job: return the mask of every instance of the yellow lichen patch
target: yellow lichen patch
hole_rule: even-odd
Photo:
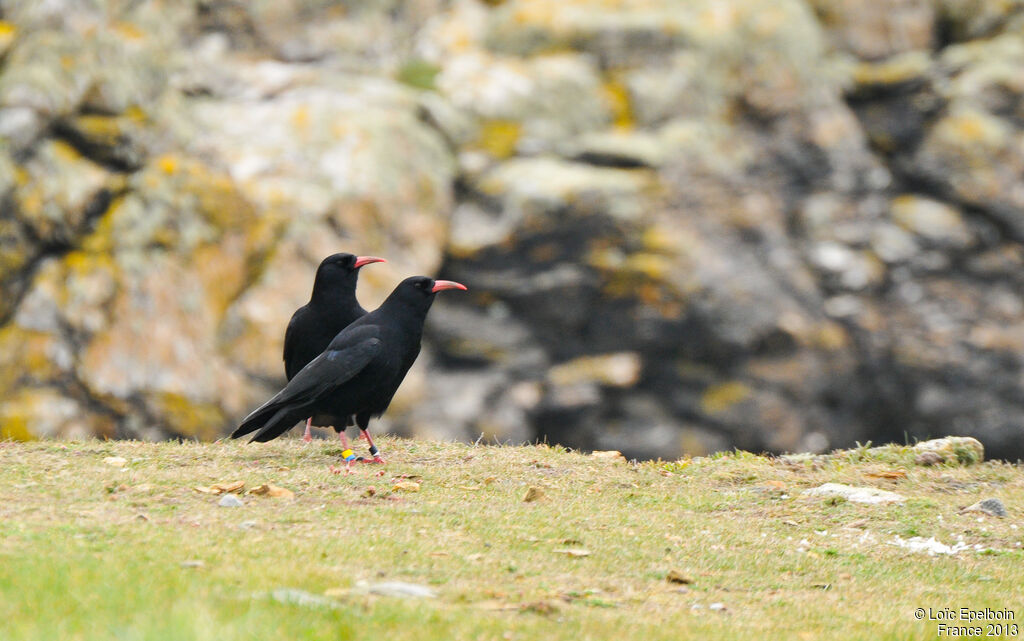
[[[194,251],[192,263],[199,274],[207,299],[207,303],[218,318],[222,318],[228,307],[246,284],[248,273],[243,247],[244,240],[236,235],[232,235],[216,245],[204,245]]]
[[[931,61],[928,53],[920,51],[915,51],[896,56],[879,63],[862,62],[853,67],[852,76],[855,83],[859,85],[874,86],[883,86],[899,84],[910,81],[923,76],[931,66]]]
[[[99,115],[84,115],[73,119],[74,129],[87,140],[95,144],[106,146],[113,146],[121,143],[126,134],[121,118]]]
[[[253,205],[245,198],[231,178],[225,174],[211,174],[209,168],[205,168],[203,173],[185,187],[198,198],[200,211],[211,224],[220,231],[241,228],[256,220],[257,213]]]
[[[34,219],[40,216],[42,212],[44,204],[44,197],[38,184],[20,192],[18,201],[19,207],[23,215],[30,219]]]
[[[57,159],[69,163],[77,162],[81,158],[81,154],[72,146],[63,140],[54,140],[52,143],[52,150]]]
[[[121,273],[110,254],[97,252],[73,251],[62,259],[63,275],[63,288],[59,291],[63,306],[68,313],[75,318],[74,324],[80,327],[87,327],[94,330],[106,324],[106,306],[115,296]]]
[[[42,332],[26,329],[12,323],[0,329],[0,397],[9,394],[21,381],[42,382],[50,380],[60,375],[61,371],[56,362],[60,347],[52,335]]]
[[[146,33],[136,25],[132,23],[120,21],[115,23],[112,28],[113,31],[127,40],[136,41],[144,39]]]
[[[26,186],[31,180],[31,176],[25,168],[21,166],[15,166],[13,174],[15,185],[20,188]]]
[[[942,138],[957,146],[968,147],[975,145],[984,148],[993,149],[1003,147],[1010,138],[1010,132],[1007,125],[995,117],[980,111],[972,110],[964,110],[946,118],[936,126],[937,134]]]
[[[849,337],[846,330],[836,322],[828,321],[816,327],[812,335],[812,345],[828,351],[836,351],[844,349],[849,346]]]
[[[709,387],[702,395],[700,403],[703,413],[714,414],[724,411],[741,402],[750,396],[751,390],[747,385],[739,381],[730,381]]]
[[[166,174],[170,175],[175,173],[178,169],[180,164],[180,159],[171,154],[166,154],[159,157],[156,162],[158,168]]]
[[[624,268],[635,274],[639,275],[649,280],[659,282],[663,281],[670,272],[672,268],[672,263],[669,258],[659,254],[646,253],[642,252],[628,256],[624,264]]]
[[[14,24],[1,20],[0,21],[0,55],[13,43],[17,36],[18,29]]]
[[[519,122],[508,120],[490,120],[483,123],[480,128],[480,134],[478,142],[479,147],[494,157],[500,159],[511,157],[515,152],[521,133],[522,126]]]
[[[6,411],[6,406],[4,409],[0,409],[0,441],[8,440],[19,441],[29,441],[35,438],[28,429],[28,421],[24,415]]]
[[[309,108],[305,105],[298,105],[292,112],[290,118],[290,122],[293,128],[302,132],[304,132],[308,130],[310,123],[310,115]]]
[[[650,252],[672,254],[676,253],[685,244],[683,238],[677,233],[660,225],[652,225],[644,230],[641,236],[641,242],[644,248]]]
[[[570,385],[586,382],[591,382],[614,387],[630,387],[636,384],[642,371],[642,360],[636,352],[621,352],[617,353],[582,357],[552,367],[548,373],[549,380],[556,385]]]
[[[629,92],[625,84],[617,80],[610,80],[603,84],[603,95],[612,115],[613,124],[620,129],[632,129],[635,123]]]
[[[98,253],[83,251],[72,251],[66,255],[63,261],[68,270],[68,276],[88,274],[98,269],[113,271],[115,268],[113,260],[109,255]]]
[[[20,225],[12,219],[3,217],[0,221],[0,270],[0,279],[4,278],[7,274],[15,272],[23,268],[29,261],[29,254],[23,241],[23,235]],[[7,301],[0,301],[0,310],[5,307]],[[11,240],[15,242],[7,242]]]
[[[83,239],[81,247],[84,252],[95,253],[110,253],[115,245],[114,230],[118,212],[125,202],[125,196],[117,196],[112,201],[92,232]]]
[[[167,392],[151,394],[147,399],[147,404],[154,413],[167,424],[173,433],[180,436],[193,437],[206,441],[215,439],[220,435],[226,419],[220,408],[212,404],[192,401],[181,395]]]
[[[133,122],[140,123],[147,121],[148,117],[144,109],[136,105],[134,105],[127,108],[123,113],[124,116]]]

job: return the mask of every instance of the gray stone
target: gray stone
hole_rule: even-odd
[[[218,502],[218,506],[223,507],[240,507],[244,506],[244,502],[233,494],[224,494]]]
[[[969,512],[981,512],[992,516],[1003,517],[1008,516],[1008,512],[1005,506],[999,498],[987,498],[967,507],[962,511]]]
[[[836,497],[859,503],[874,504],[901,503],[906,498],[894,492],[866,487],[857,487],[835,483],[827,483],[818,487],[805,490],[803,494],[809,496]]]

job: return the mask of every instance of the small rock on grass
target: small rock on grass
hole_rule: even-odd
[[[914,449],[922,452],[929,451],[936,452],[944,457],[946,461],[957,461],[961,464],[966,465],[983,462],[984,458],[984,448],[980,441],[971,437],[951,436],[920,442],[915,445]]]
[[[219,501],[218,504],[221,507],[241,507],[245,505],[238,497],[233,494],[224,494]]]
[[[1008,512],[1005,506],[999,498],[987,498],[961,510],[964,512],[981,512],[992,516],[1003,517],[1008,516]]]
[[[904,501],[905,497],[893,492],[866,487],[857,487],[835,483],[826,483],[818,487],[805,490],[802,494],[810,496],[837,497],[854,502],[872,504],[899,503]]]
[[[115,467],[124,467],[128,462],[125,457],[117,456],[111,456],[103,459],[103,462],[108,465]]]
[[[363,582],[357,583],[357,589],[372,594],[384,596],[422,598],[434,598],[437,596],[434,590],[426,586],[400,581],[388,581],[369,584]]]
[[[530,486],[526,492],[523,499],[524,502],[533,502],[543,498],[544,492],[540,488]]]
[[[940,453],[928,450],[930,451],[925,451],[915,457],[915,461],[916,465],[929,466],[937,465],[945,462],[945,458]]]

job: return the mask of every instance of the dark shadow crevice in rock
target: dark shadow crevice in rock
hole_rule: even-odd
[[[3,284],[9,303],[6,307],[0,309],[0,326],[8,323],[17,311],[24,297],[28,292],[39,266],[48,259],[60,259],[70,252],[75,250],[80,239],[92,231],[96,223],[107,210],[113,200],[124,192],[116,192],[105,188],[98,191],[84,209],[81,225],[67,234],[57,234],[48,239],[40,237],[34,228],[15,214],[14,217],[20,225],[25,238],[34,249],[32,256],[17,274],[5,280]],[[4,205],[5,211],[16,212],[12,199]]]
[[[120,137],[111,144],[101,144],[86,137],[68,121],[58,120],[51,125],[51,132],[54,137],[67,143],[84,157],[98,165],[117,173],[133,173],[143,167],[146,160],[139,154],[130,149],[131,141],[126,137]]]

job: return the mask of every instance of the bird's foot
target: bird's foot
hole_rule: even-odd
[[[364,458],[360,457],[359,461],[363,463],[372,464],[386,464],[386,461],[382,457],[378,455],[374,455],[373,458]]]

